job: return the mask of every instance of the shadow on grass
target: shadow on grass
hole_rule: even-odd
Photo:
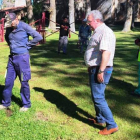
[[[84,55],[80,54],[80,50],[78,49],[76,45],[76,41],[69,41],[69,44],[67,48],[67,55],[61,54],[63,53],[58,54],[57,52],[58,42],[57,40],[50,40],[52,41],[48,41],[46,44],[39,46],[34,47],[34,48],[31,52],[31,56],[32,62],[31,60],[32,65],[36,66],[47,67],[51,65],[51,66],[55,65],[58,61],[58,63],[61,62],[64,64],[68,65],[70,64],[82,62],[80,61],[83,60],[83,56]],[[40,58],[45,59],[49,59],[49,61],[47,61],[43,66],[42,63],[40,61],[36,61],[40,59]],[[48,62],[51,62],[54,61],[53,65]]]
[[[12,98],[11,98],[13,102],[14,102],[20,107],[24,106],[22,104],[22,103],[21,99],[13,95],[12,94]]]
[[[4,89],[4,86],[2,85],[0,85],[0,105],[2,102],[2,93]]]
[[[125,81],[116,79],[118,78],[112,78],[112,80],[109,85],[113,89],[107,89],[106,94],[107,99],[111,102],[113,102],[113,106],[111,106],[111,109],[115,115],[123,119],[137,123],[140,122],[140,119],[134,115],[137,112],[131,108],[131,105],[139,105],[139,100],[135,97],[132,96],[131,93],[136,87],[129,83],[132,83],[134,78],[132,77],[137,77],[136,58],[137,51],[138,47],[134,44],[134,41],[140,34],[135,34],[131,32],[131,33],[124,34],[118,33],[121,35],[117,37],[117,43],[115,56],[114,63],[114,77],[122,77],[123,80],[123,76]],[[83,57],[83,55],[79,54],[79,50],[76,47],[76,42],[75,40],[69,41],[68,51],[68,55],[64,55],[62,54],[58,55],[57,52],[58,41],[54,40],[49,40],[45,45],[37,47],[30,53],[34,56],[32,56],[32,65],[41,67],[41,68],[52,70],[57,75],[61,74],[66,75],[65,77],[61,77],[58,79],[65,81],[73,81],[75,82],[74,87],[75,87],[80,84],[81,85],[85,85],[87,77],[88,76],[85,76],[87,72],[83,70],[81,73],[81,69],[75,74],[73,71],[71,75],[66,69],[62,68],[58,69],[58,68],[51,67],[54,65],[58,62],[61,66],[65,65],[69,65],[69,69],[75,69],[80,67],[84,67],[86,66],[81,63],[84,62]],[[59,109],[65,113],[70,116],[86,123],[88,122],[82,117],[77,114],[76,115],[76,110],[80,110],[76,105],[64,96],[60,93],[54,90],[45,90],[40,88],[40,90],[38,87],[37,91],[40,91],[44,93],[44,97],[49,101],[54,104],[56,104]],[[65,87],[64,88],[69,86],[72,85],[72,82],[64,82],[59,84],[61,85],[59,86]],[[115,32],[120,32],[121,26],[118,28],[113,27]],[[67,101],[68,100],[68,104],[71,104],[67,107],[67,103],[62,104],[63,98]],[[35,61],[41,58],[42,59],[43,57],[44,62],[39,61]],[[46,76],[47,75],[42,75],[41,71],[38,75],[42,76]],[[83,96],[78,96],[80,100]],[[73,107],[70,111],[69,106]],[[84,95],[89,97],[89,94]],[[46,65],[44,64],[43,66],[43,63],[47,63]],[[77,97],[77,95],[77,94],[73,96]],[[55,97],[50,97],[52,96],[57,96]],[[40,51],[37,50],[40,49]],[[71,112],[72,110],[73,114]],[[126,79],[124,78],[127,77]]]
[[[22,106],[22,102],[20,98],[19,98],[14,95],[12,95],[11,100],[21,107]],[[0,86],[0,94],[1,92],[0,97],[0,103],[2,103],[2,94],[5,86],[1,85]]]
[[[132,107],[135,105],[139,106],[139,104],[140,96],[139,98],[133,95],[132,94],[133,90],[134,92],[135,87],[133,85],[122,80],[114,79],[116,78],[111,78],[110,85],[114,88],[112,89],[107,89],[106,94],[106,99],[107,99],[113,102],[112,105],[110,105],[111,110],[113,110],[113,114],[114,114],[120,118],[137,123],[139,123],[140,122],[140,118],[136,117],[135,112],[136,114],[136,110]],[[114,94],[114,92],[116,92],[117,90],[117,93]],[[120,94],[119,92],[120,90]]]
[[[48,70],[54,66],[60,63],[60,65],[69,65],[70,70],[71,69],[75,69],[76,67],[80,68],[81,67],[85,68],[86,67],[84,63],[84,54],[80,54],[78,49],[76,46],[76,40],[73,40],[69,41],[68,50],[68,55],[59,54],[61,55],[57,55],[58,40],[49,40],[47,43],[40,46],[35,47],[32,51],[31,49],[31,63],[33,66],[37,66],[41,67],[43,71]],[[123,67],[120,68],[127,67],[129,64],[129,67],[133,66],[135,64],[138,47],[134,44],[134,41],[137,35],[133,34],[127,37],[118,37],[117,40],[117,45],[115,55],[114,64],[115,64],[119,62],[119,64],[116,68],[120,65],[123,64]],[[56,69],[58,74],[60,73],[58,72],[65,74],[65,69]],[[34,72],[40,76],[45,76],[43,72],[42,71],[40,72]],[[72,66],[73,65],[75,66]]]
[[[96,125],[92,124],[94,123],[92,122],[87,118],[93,118],[93,116],[92,116],[85,111],[80,108],[73,102],[59,92],[55,90],[49,89],[50,90],[41,89],[43,88],[34,87],[34,90],[40,92],[42,92],[47,101],[51,102],[51,103],[56,105],[58,109],[59,109],[64,113],[69,116],[78,120],[82,122],[92,126],[96,128],[102,129],[103,127]]]

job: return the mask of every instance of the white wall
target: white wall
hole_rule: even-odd
[[[15,7],[26,6],[26,0],[15,0]]]

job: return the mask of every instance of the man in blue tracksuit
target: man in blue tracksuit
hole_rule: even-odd
[[[87,21],[85,18],[82,22],[82,24],[79,29],[79,35],[81,47],[80,48],[80,52],[83,53],[84,46],[86,46],[87,47],[89,39],[91,35],[91,30],[89,26],[87,25]]]
[[[33,29],[27,24],[18,20],[17,15],[16,17],[15,13],[10,13],[6,15],[6,24],[5,22],[6,30],[5,39],[9,45],[10,51],[9,59],[7,67],[7,72],[5,82],[5,87],[3,91],[3,94],[2,105],[0,105],[0,109],[4,109],[8,108],[11,104],[12,89],[14,84],[14,81],[18,75],[21,84],[20,95],[21,93],[22,105],[23,105],[21,109],[20,107],[20,111],[26,111],[31,107],[30,94],[30,90],[28,81],[31,79],[31,74],[30,65],[29,58],[30,60],[29,49],[31,49],[33,45],[34,46],[40,41],[42,40],[42,36],[36,31]],[[33,38],[30,42],[28,39],[29,35]]]

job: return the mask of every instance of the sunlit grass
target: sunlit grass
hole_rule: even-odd
[[[83,57],[76,45],[78,37],[72,33],[72,39],[69,39],[68,53],[67,55],[57,54],[57,50],[59,35],[58,33],[48,37],[45,44],[34,47],[30,52],[31,56],[31,61],[32,79],[30,80],[31,94],[32,107],[27,113],[20,113],[19,108],[21,104],[21,101],[19,93],[20,89],[20,84],[17,77],[13,90],[12,104],[11,109],[13,114],[10,117],[6,111],[0,111],[0,140],[46,140],[46,139],[55,140],[63,139],[66,140],[138,140],[140,137],[140,99],[129,94],[137,87],[137,66],[136,53],[138,48],[134,43],[134,39],[140,35],[138,30],[125,34],[121,32],[118,28],[114,28],[117,39],[117,43],[114,64],[114,69],[112,77],[106,91],[106,98],[114,116],[114,118],[119,127],[119,131],[113,135],[107,136],[101,136],[97,134],[102,127],[98,127],[87,120],[88,117],[94,117],[95,113],[90,92],[87,69],[84,63]],[[0,47],[0,92],[2,92],[4,85],[4,76],[8,58],[9,50],[6,43],[2,43]]]

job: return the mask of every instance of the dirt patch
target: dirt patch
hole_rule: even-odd
[[[7,108],[6,111],[6,113],[7,117],[13,116],[12,115],[13,113],[11,109]]]
[[[39,111],[41,112],[37,112],[35,116],[36,118],[36,120],[48,121],[48,119],[43,112]]]

